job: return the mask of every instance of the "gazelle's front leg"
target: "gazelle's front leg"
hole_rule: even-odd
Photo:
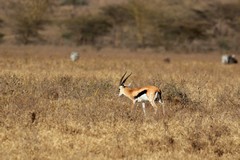
[[[150,103],[153,107],[154,109],[156,115],[157,113],[157,108],[158,108],[155,102],[154,101],[150,101]]]
[[[145,107],[145,103],[142,103],[142,107],[144,115],[145,116],[146,116]]]
[[[162,106],[163,115],[165,115],[165,105],[163,101],[159,101],[159,102]]]
[[[135,105],[135,101],[133,101],[133,104],[131,106],[131,113],[135,112],[134,111]]]

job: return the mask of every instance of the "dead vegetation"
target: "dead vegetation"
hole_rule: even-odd
[[[162,55],[144,52],[140,53],[130,53],[119,51],[119,54],[111,50],[105,50],[95,53],[86,48],[79,61],[72,63],[64,52],[70,49],[62,47],[55,48],[33,47],[22,47],[18,50],[2,47],[0,57],[0,67],[0,155],[1,159],[12,159],[17,158],[26,159],[138,159],[237,159],[240,155],[240,135],[239,131],[240,123],[239,96],[240,90],[238,86],[239,76],[232,73],[239,73],[239,66],[224,66],[220,64],[217,55],[194,55],[186,61],[185,55],[168,54],[172,61],[169,65],[161,61]],[[146,118],[142,115],[141,108],[137,108],[136,114],[130,114],[130,106],[131,102],[124,98],[118,98],[117,86],[119,79],[125,70],[132,71],[134,80],[131,84],[136,87],[144,85],[158,85],[163,91],[163,97],[165,101],[166,117],[162,115],[160,107],[159,114],[155,115],[150,105],[146,105]],[[45,52],[51,50],[51,54]],[[138,61],[135,60],[138,55]]]
[[[162,0],[152,0],[148,1],[140,0],[121,0],[117,1],[111,0],[52,0],[51,2],[47,0],[24,0],[6,1],[0,0],[2,6],[0,21],[0,27],[3,20],[4,26],[1,27],[0,36],[0,40],[4,43],[35,44],[78,45],[90,45],[100,49],[105,47],[128,48],[135,50],[141,48],[149,48],[157,50],[180,52],[197,52],[224,51],[239,52],[240,49],[238,44],[240,37],[240,29],[239,31],[240,22],[239,18],[240,14],[240,3],[236,0],[223,0],[205,1],[181,0],[177,1],[173,0],[166,1]]]

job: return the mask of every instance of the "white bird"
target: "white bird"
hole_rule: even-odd
[[[77,61],[79,58],[79,53],[74,51],[72,53],[71,51],[70,57],[71,61]]]

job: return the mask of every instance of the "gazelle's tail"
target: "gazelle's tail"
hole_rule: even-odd
[[[160,104],[161,102],[162,107],[163,115],[165,115],[165,110],[164,103],[162,97],[162,93],[163,92],[159,91],[157,93],[157,98],[159,102]]]
[[[161,103],[163,103],[162,94],[161,90],[160,92],[159,90],[157,93],[157,100]]]

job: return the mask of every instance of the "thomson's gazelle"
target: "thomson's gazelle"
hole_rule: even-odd
[[[132,112],[133,111],[135,103],[137,102],[141,102],[142,103],[142,107],[144,114],[145,115],[146,115],[145,108],[145,102],[150,102],[150,103],[153,107],[156,115],[157,111],[157,106],[155,102],[158,101],[159,101],[159,103],[163,104],[162,96],[161,95],[161,91],[158,87],[152,86],[147,86],[139,88],[131,88],[128,86],[127,86],[124,84],[131,74],[129,74],[124,80],[126,73],[121,77],[119,85],[119,96],[123,95],[129,98],[133,103],[131,107]],[[163,114],[165,114],[164,107],[163,105]]]

